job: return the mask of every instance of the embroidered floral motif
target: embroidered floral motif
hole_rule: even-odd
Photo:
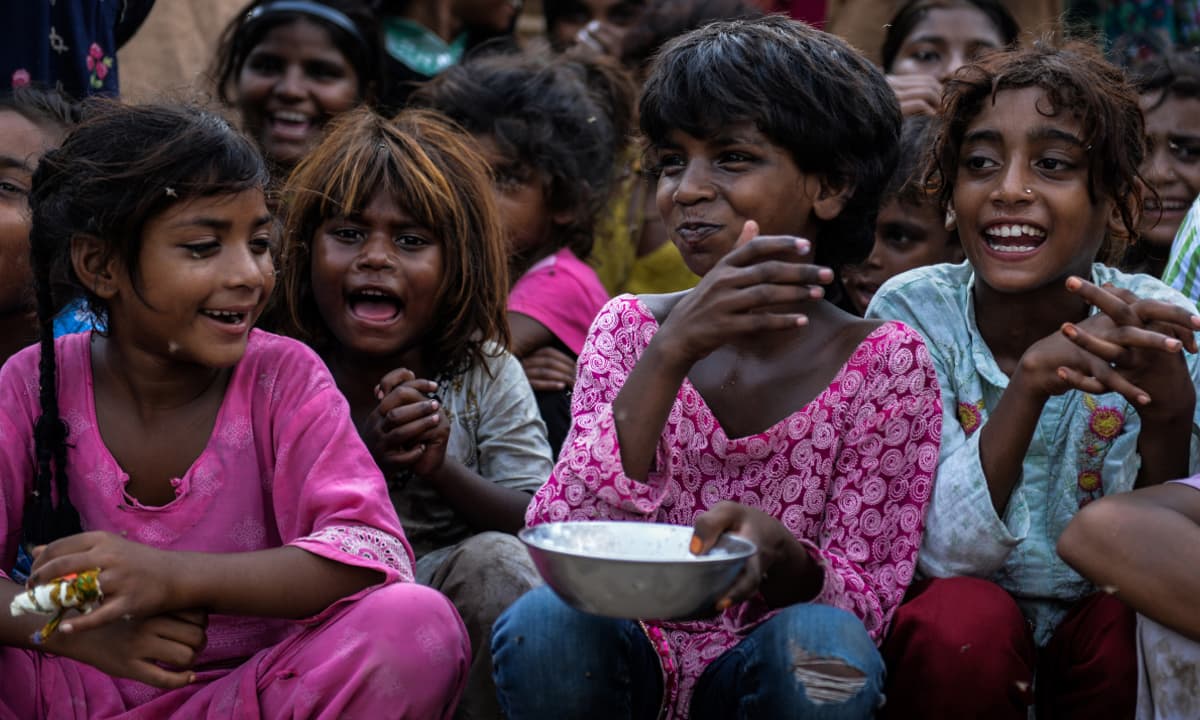
[[[96,43],[92,43],[89,48],[86,60],[86,64],[90,74],[90,85],[95,89],[101,89],[108,74],[112,67],[114,61],[111,56],[106,56],[100,46]]]
[[[957,406],[958,418],[961,426],[968,437],[972,435],[980,426],[983,420],[982,412],[984,408],[984,403],[982,399],[973,403],[959,402]]]
[[[1083,401],[1085,407],[1089,412],[1087,427],[1081,439],[1081,456],[1079,464],[1080,470],[1077,477],[1078,505],[1082,507],[1103,495],[1103,482],[1102,469],[1104,460],[1111,445],[1124,427],[1125,416],[1118,408],[1098,405],[1093,396],[1085,394]]]
[[[396,537],[375,528],[363,526],[328,526],[305,538],[312,541],[329,543],[335,546],[342,552],[378,562],[398,571],[402,581],[412,581],[414,577],[409,555],[402,543]]]

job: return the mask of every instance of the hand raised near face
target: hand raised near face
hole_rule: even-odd
[[[402,368],[389,373],[381,380],[376,392],[380,404],[370,413],[363,426],[362,435],[365,443],[382,470],[388,475],[407,470],[419,476],[428,475],[441,467],[448,441],[450,429],[448,420],[436,395],[439,386],[433,381],[416,377],[412,371]]]
[[[747,221],[734,247],[671,310],[659,333],[683,362],[689,364],[698,361],[720,346],[740,336],[794,329],[807,323],[807,316],[797,310],[797,303],[824,297],[823,285],[833,281],[831,269],[811,264],[812,247],[808,240],[791,236],[759,236],[757,222]]]

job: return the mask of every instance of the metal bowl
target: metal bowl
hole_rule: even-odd
[[[747,560],[757,551],[752,541],[726,533],[708,554],[697,556],[688,551],[693,532],[692,527],[650,523],[589,521],[550,523],[524,529],[519,533],[543,579],[565,602],[582,611],[615,618],[671,620],[715,615],[715,604],[730,587]]]

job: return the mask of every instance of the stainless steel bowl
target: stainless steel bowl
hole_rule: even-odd
[[[610,617],[634,619],[681,619],[715,615],[715,605],[757,549],[751,541],[726,533],[709,553],[700,556],[692,555],[688,547],[693,534],[692,527],[635,522],[592,522],[549,523],[522,530],[519,534],[544,580],[565,602],[582,611]]]

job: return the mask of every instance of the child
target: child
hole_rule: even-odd
[[[882,51],[882,66],[900,102],[904,116],[937,114],[942,94],[942,84],[960,68],[984,51],[1013,46],[1018,38],[1019,28],[1011,13],[997,0],[909,0],[897,10],[888,24]]]
[[[963,255],[957,232],[946,227],[943,213],[936,202],[925,190],[922,177],[925,163],[934,140],[929,117],[920,115],[905,117],[901,134],[899,163],[887,185],[875,227],[875,240],[870,254],[864,263],[844,268],[843,281],[849,299],[858,315],[863,315],[874,294],[886,280],[909,269],[945,262],[962,262]]]
[[[293,333],[309,342],[321,355],[350,404],[351,416],[382,471],[417,558],[416,579],[447,593],[465,619],[475,653],[460,717],[498,717],[486,641],[496,615],[539,580],[523,546],[510,534],[519,529],[531,495],[551,472],[551,460],[543,423],[519,362],[506,350],[505,305],[508,284],[504,245],[484,163],[465,134],[428,111],[405,112],[391,122],[363,109],[340,118],[324,142],[295,170],[286,190],[285,295]]]
[[[510,277],[516,278],[507,304],[512,353],[524,363],[548,429],[552,457],[556,457],[570,424],[570,387],[574,384],[575,362],[591,322],[609,297],[593,270],[580,260],[591,251],[594,219],[608,197],[617,148],[622,144],[633,101],[630,83],[614,65],[577,56],[545,57],[511,55],[481,58],[450,69],[413,95],[413,105],[436,109],[461,125],[478,140],[491,170],[493,193],[508,245]]]
[[[1170,258],[1163,276],[1163,281],[1183,293],[1195,302],[1200,300],[1200,196],[1198,196],[1184,218],[1171,248]]]
[[[41,155],[47,150],[59,144],[68,127],[77,120],[77,110],[57,92],[20,88],[0,98],[0,365],[19,350],[37,340],[37,317],[33,301],[32,278],[29,263],[29,212],[27,200],[33,172]]]
[[[1129,272],[1142,272],[1158,277],[1163,275],[1174,239],[1192,202],[1200,196],[1200,57],[1194,52],[1181,51],[1174,53],[1156,54],[1149,60],[1136,64],[1130,69],[1140,94],[1139,102],[1145,117],[1148,151],[1140,171],[1154,192],[1147,195],[1138,242],[1129,247],[1122,264]]]
[[[694,526],[693,552],[704,553],[724,530],[745,535],[760,548],[708,619],[686,622],[612,620],[576,612],[544,587],[523,597],[498,620],[492,639],[498,691],[507,718],[657,717],[661,706],[669,718],[794,717],[816,712],[838,717],[869,717],[881,701],[882,663],[876,647],[911,578],[938,446],[940,408],[935,374],[920,336],[898,323],[865,322],[820,299],[838,266],[863,257],[870,245],[871,213],[894,164],[901,116],[883,76],[844,42],[797,22],[774,16],[751,21],[716,22],[667,44],[653,66],[640,103],[640,120],[658,175],[657,204],[674,242],[702,281],[694,290],[670,295],[617,297],[597,317],[580,358],[571,431],[550,481],[536,494],[526,519],[531,524],[562,520],[620,519]]]
[[[98,108],[63,144],[43,157],[33,179],[31,236],[41,342],[13,356],[0,372],[0,475],[5,483],[0,567],[11,567],[19,538],[35,547],[30,586],[97,567],[103,601],[91,614],[72,617],[38,646],[29,638],[41,621],[0,613],[0,672],[6,680],[0,713],[13,717],[121,715],[199,717],[370,716],[447,717],[462,687],[469,653],[462,624],[445,598],[412,582],[412,554],[386,501],[384,483],[352,426],[344,400],[318,358],[297,342],[250,329],[274,287],[270,220],[264,201],[265,170],[255,149],[219,117],[189,107],[113,107]],[[54,295],[64,280],[106,320],[108,330],[52,338]],[[0,601],[5,604],[23,589],[3,576]]]
[[[244,131],[254,139],[282,179],[292,167],[318,144],[329,118],[373,99],[381,83],[382,43],[378,26],[369,8],[357,0],[253,0],[224,30],[212,74],[220,100],[239,109]]]
[[[1200,679],[1200,622],[1195,603],[1200,586],[1200,479],[1195,477],[1101,499],[1081,510],[1064,530],[1056,547],[1064,560],[1097,585],[1108,589],[1138,612],[1138,720],[1167,720],[1200,716],[1200,697],[1193,691]]]
[[[1194,305],[1153,278],[1123,274],[1096,262],[1108,243],[1136,234],[1142,187],[1137,169],[1144,155],[1142,118],[1133,89],[1091,46],[1076,43],[988,55],[960,71],[948,85],[930,179],[955,221],[969,263],[919,268],[892,279],[875,295],[867,316],[907,321],[926,336],[943,386],[943,444],[919,567],[928,580],[915,584],[884,648],[889,670],[887,714],[892,717],[1025,718],[1036,665],[1039,717],[1131,717],[1134,703],[1133,616],[1121,602],[1097,590],[1060,561],[1053,550],[1060,533],[1079,508],[1102,496],[1186,475],[1196,462],[1195,385],[1200,375],[1193,332],[1200,324]]]

